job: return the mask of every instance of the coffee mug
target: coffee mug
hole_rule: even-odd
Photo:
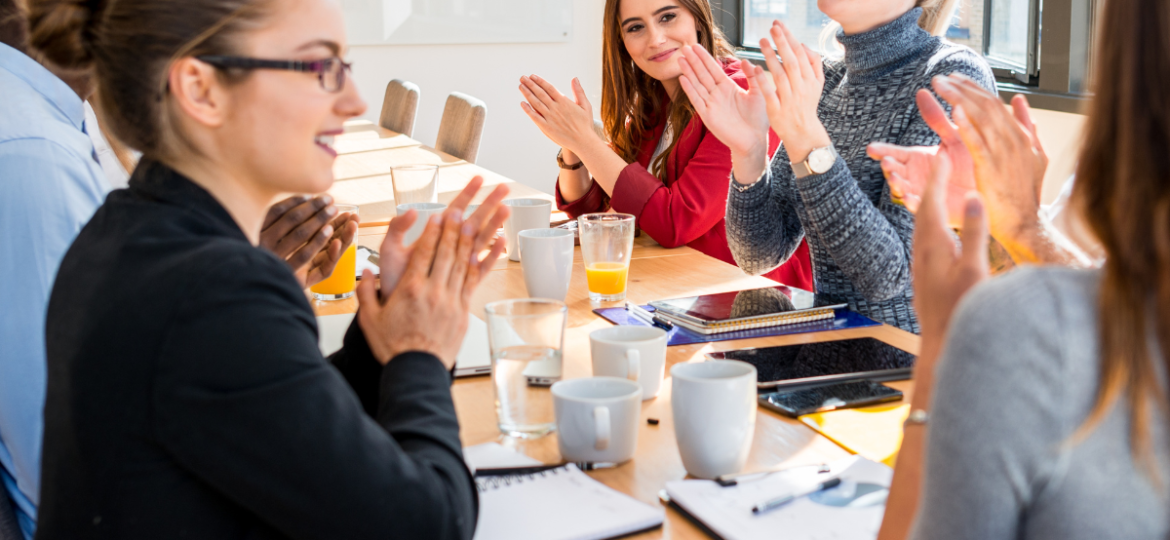
[[[564,301],[567,295],[572,273],[574,248],[574,232],[564,229],[545,228],[520,231],[518,235],[518,250],[521,256],[521,262],[524,280],[530,298],[547,298]]]
[[[396,209],[398,217],[412,209],[416,211],[418,215],[416,220],[406,233],[403,240],[404,245],[408,246],[418,239],[422,234],[431,215],[437,214],[442,212],[448,207],[445,204],[424,202],[425,203],[409,203],[397,205]]]
[[[642,400],[654,399],[659,392],[664,376],[665,357],[667,344],[667,334],[664,330],[654,327],[626,326],[615,326],[596,330],[590,333],[591,356],[594,376],[609,376],[629,379],[638,383],[642,389]]]
[[[554,404],[558,445],[562,459],[568,461],[619,463],[634,458],[641,410],[640,402],[641,388],[632,381],[611,377],[593,377],[556,382],[551,388]]]
[[[757,406],[757,373],[755,367],[745,362],[732,360],[714,360],[704,362],[675,364],[672,368],[672,408],[676,439],[683,464],[688,473],[698,478],[711,479],[721,475],[739,472],[745,465],[753,440]]]
[[[523,230],[536,229],[545,229],[550,228],[551,202],[544,199],[530,198],[507,199],[502,203],[510,208],[511,213],[504,225],[508,256],[511,261],[520,261],[520,251],[518,247],[518,233]]]

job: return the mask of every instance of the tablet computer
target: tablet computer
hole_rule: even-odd
[[[705,334],[719,333],[799,323],[833,318],[835,309],[846,307],[845,303],[834,302],[808,291],[784,286],[771,287],[649,302],[658,314],[691,330]]]
[[[712,359],[729,359],[745,361],[757,368],[758,388],[793,388],[812,387],[849,381],[868,380],[879,382],[910,379],[915,355],[872,338],[857,338],[837,341],[734,350],[709,353],[705,357]]]

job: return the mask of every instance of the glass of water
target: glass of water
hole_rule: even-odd
[[[567,307],[563,302],[546,299],[513,299],[490,303],[485,307],[492,361],[492,376],[499,429],[505,435],[523,438],[537,438],[547,434],[555,428],[552,396],[548,386],[561,379],[563,342],[567,319]]]
[[[405,165],[391,168],[391,176],[393,187],[395,205],[413,203],[438,203],[437,180],[438,165]]]

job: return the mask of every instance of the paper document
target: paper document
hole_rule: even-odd
[[[816,467],[805,467],[772,474],[758,480],[745,481],[733,487],[722,487],[710,480],[685,480],[668,482],[665,489],[672,501],[725,540],[744,540],[784,538],[788,540],[870,540],[877,537],[893,472],[889,467],[857,455],[830,464],[830,473],[817,473]],[[839,486],[799,498],[786,505],[762,514],[752,514],[753,506],[778,497],[804,491],[832,478],[841,478]]]

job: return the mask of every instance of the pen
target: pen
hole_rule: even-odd
[[[817,492],[835,487],[841,483],[840,478],[834,478],[820,484],[813,488],[802,492],[796,492],[766,501],[753,506],[752,510],[753,514],[759,515],[784,505],[798,498],[810,495]]]
[[[478,468],[475,472],[476,477],[519,475],[534,474],[563,467],[568,463],[559,463],[555,464],[538,465],[523,467]],[[604,469],[616,467],[618,464],[603,462],[573,462],[581,471],[587,471]]]
[[[673,323],[660,316],[651,313],[633,302],[626,301],[626,309],[636,317],[646,322],[663,329],[669,331],[674,327]]]
[[[818,474],[828,473],[832,471],[829,465],[823,463],[814,465],[803,465],[790,467],[786,467],[750,472],[722,475],[715,478],[715,482],[722,487],[729,487],[737,485],[743,478],[751,476],[758,476],[762,477],[772,474],[789,472],[802,469],[815,467]]]

